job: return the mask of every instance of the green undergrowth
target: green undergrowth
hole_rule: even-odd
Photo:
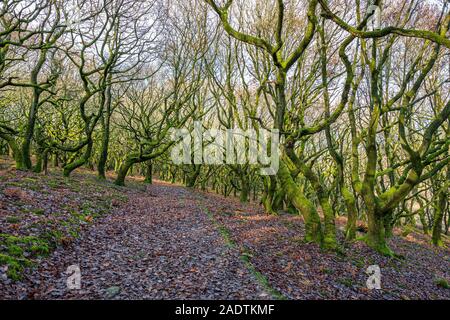
[[[18,280],[22,278],[22,273],[25,267],[29,267],[33,265],[32,259],[41,256],[47,255],[50,251],[50,244],[47,240],[33,236],[15,236],[7,234],[0,234],[0,265],[7,265],[8,268],[6,274],[13,280]]]
[[[40,257],[44,257],[61,245],[67,245],[80,236],[83,226],[91,224],[98,218],[112,211],[114,200],[119,204],[128,201],[128,196],[123,193],[123,187],[120,191],[111,182],[98,182],[94,175],[85,174],[68,178],[63,177],[58,173],[51,172],[46,176],[35,174],[17,179],[13,176],[5,176],[3,184],[0,188],[0,192],[9,187],[17,187],[24,191],[30,199],[17,197],[10,198],[11,203],[16,207],[16,212],[4,217],[3,221],[7,230],[0,234],[0,266],[6,266],[6,275],[13,281],[22,279],[26,268],[33,267],[38,263]],[[63,204],[53,203],[51,212],[40,207],[39,203],[45,200],[35,201],[33,199],[49,192],[63,192],[64,196],[72,200]],[[32,223],[27,224],[28,217],[32,217]],[[105,185],[109,191],[105,192]],[[9,228],[15,231],[10,232]]]
[[[65,219],[57,221],[51,221],[35,223],[34,226],[45,230],[37,236],[16,236],[8,234],[0,234],[0,265],[7,265],[7,276],[13,280],[18,280],[22,279],[22,275],[25,268],[34,266],[33,259],[47,255],[59,245],[69,243],[80,236],[81,228],[81,224],[88,224],[92,223],[92,219],[101,216],[109,207],[99,212],[93,212],[91,206],[86,206],[80,211],[73,210],[68,213],[63,214],[59,213],[51,213],[55,216],[60,215],[65,215]]]
[[[450,289],[450,285],[448,281],[446,279],[442,278],[436,278],[435,281],[436,285],[439,287],[446,289]]]

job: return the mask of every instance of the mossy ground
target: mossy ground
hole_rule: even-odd
[[[34,265],[32,259],[49,253],[51,248],[50,244],[47,240],[32,236],[15,236],[8,234],[0,234],[0,265],[5,264],[8,266],[6,273],[8,277],[14,280],[19,280],[25,267],[28,267]]]
[[[52,168],[47,175],[15,170],[10,159],[2,158],[0,162],[1,166],[0,178],[0,265],[8,277],[13,280],[20,280],[27,268],[34,266],[40,257],[47,255],[57,247],[72,241],[78,237],[83,228],[89,227],[95,220],[108,213],[116,206],[124,204],[128,198],[127,192],[144,188],[132,180],[127,189],[115,186],[110,179],[103,181],[98,180],[94,172],[86,170],[78,170],[69,178],[63,177],[60,168]]]

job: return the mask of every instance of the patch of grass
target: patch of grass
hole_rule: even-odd
[[[350,278],[341,278],[336,281],[350,288],[354,287],[353,286],[353,280]]]
[[[354,260],[353,258],[353,263],[356,267],[361,268],[363,268],[365,265],[365,263],[363,259],[361,258],[355,258]]]
[[[241,256],[246,258],[249,259],[255,256],[249,251],[245,250],[243,250],[243,253],[242,251]]]
[[[34,182],[30,183],[26,183],[25,186],[27,189],[42,193],[42,189],[40,185],[39,185]]]
[[[70,212],[73,216],[69,217],[68,221],[62,221],[61,220],[60,225],[64,227],[65,232],[73,238],[78,238],[79,236],[81,231],[79,227],[80,223],[80,221],[86,221],[85,216],[81,215],[83,214],[79,214],[75,211]],[[60,242],[64,237],[63,233],[61,232],[56,231],[52,236],[53,237],[53,241],[58,242]]]
[[[56,246],[68,244],[68,239],[78,238],[82,229],[81,225],[92,223],[95,218],[110,212],[113,206],[113,200],[126,203],[129,196],[123,193],[123,188],[118,188],[106,181],[101,183],[95,178],[84,177],[80,180],[77,176],[69,178],[61,177],[59,170],[57,174],[51,173],[43,179],[39,176],[23,177],[19,180],[13,179],[9,176],[5,176],[5,183],[0,187],[0,191],[8,187],[17,187],[35,190],[41,193],[46,192],[52,192],[56,189],[64,188],[68,198],[72,201],[57,204],[56,212],[51,217],[59,219],[39,219],[26,227],[40,233],[37,237],[27,236],[15,236],[7,234],[0,234],[0,253],[2,257],[0,264],[8,264],[8,276],[12,279],[19,279],[24,267],[33,261],[36,257],[49,254]],[[48,210],[37,208],[17,198],[14,204],[21,212],[38,216],[48,214]],[[4,222],[15,224],[24,219],[21,216],[11,212],[10,216],[6,216]],[[139,186],[140,189],[145,190],[145,186]],[[77,202],[73,202],[75,195]],[[79,194],[83,195],[80,199]]]
[[[446,279],[442,278],[439,278],[435,279],[435,284],[439,287],[446,289],[450,289],[450,285],[448,281]]]
[[[18,217],[14,216],[9,216],[7,217],[6,218],[6,222],[8,223],[15,224],[21,221],[22,220]]]
[[[323,268],[322,271],[322,273],[330,275],[331,275],[335,272],[331,269],[327,268]]]
[[[118,195],[114,195],[114,198],[118,199],[120,201],[124,202],[128,201],[128,196],[126,195],[120,194],[116,194]]]
[[[75,229],[73,229],[69,230],[70,237],[71,236],[74,238],[78,238],[79,236],[79,231]]]
[[[42,215],[46,212],[44,211],[46,210],[38,208],[36,209],[32,209],[31,212],[36,215]]]
[[[56,245],[60,243],[62,238],[64,237],[64,235],[60,230],[56,229],[53,229],[44,233],[42,237],[49,243],[53,245]]]
[[[81,188],[80,186],[73,183],[66,183],[69,188],[74,192],[81,192]]]
[[[9,254],[9,255],[13,256],[22,257],[24,252],[22,248],[19,246],[15,244],[10,244],[7,249]]]
[[[42,243],[34,244],[30,247],[30,250],[33,254],[38,255],[46,255],[50,253],[50,249],[48,244],[44,242],[40,242]]]
[[[84,212],[88,212],[92,210],[93,206],[94,208],[93,203],[89,200],[85,200],[82,204],[81,206],[81,210]]]
[[[55,180],[47,180],[47,182],[46,182],[49,187],[53,188],[57,188],[61,186],[61,183],[59,181]]]
[[[232,239],[229,230],[224,227],[220,225],[217,225],[219,232],[224,239],[227,246],[231,247],[235,247],[235,244]]]
[[[32,257],[44,255],[49,252],[48,245],[45,241],[37,237],[29,236],[20,237],[7,234],[0,234],[0,248],[2,248],[2,252],[0,252],[0,266],[5,264],[8,266],[7,273],[8,277],[13,280],[17,280],[21,279],[24,268],[33,265],[32,261],[24,257],[25,253]]]
[[[70,228],[72,224],[73,225],[77,225],[81,222],[79,221],[85,221],[85,218],[89,215],[89,211],[82,210],[84,211],[81,213],[80,213],[76,211],[71,211],[71,213],[72,217],[70,217],[68,222],[67,222],[60,223]]]
[[[6,273],[9,278],[15,281],[21,279],[22,277],[22,273],[25,267],[32,266],[32,262],[30,260],[23,258],[19,258],[8,256],[10,255],[0,253],[0,265],[5,265],[5,263],[8,267],[8,268]]]
[[[23,187],[23,184],[19,182],[11,181],[10,180],[7,184],[8,187]]]

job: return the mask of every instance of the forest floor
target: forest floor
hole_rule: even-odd
[[[317,245],[303,242],[304,229],[301,217],[288,214],[268,217],[257,204],[243,205],[236,199],[156,181],[153,185],[147,185],[139,178],[130,178],[126,187],[116,187],[110,180],[100,181],[89,170],[77,171],[71,178],[63,178],[59,170],[52,170],[46,175],[15,171],[6,160],[0,160],[0,299],[450,299],[450,290],[445,287],[450,279],[450,253],[448,239],[446,248],[435,248],[429,244],[429,237],[413,232],[404,237],[398,234],[390,240],[390,246],[404,259],[390,258],[378,255],[361,242],[346,243],[340,254],[321,251]],[[371,265],[379,265],[381,272],[381,290],[368,290],[366,269]],[[81,273],[81,289],[67,289],[68,266],[79,266]],[[339,236],[342,237],[343,220],[338,219]]]

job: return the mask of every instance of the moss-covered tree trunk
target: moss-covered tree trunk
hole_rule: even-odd
[[[193,164],[190,169],[190,170],[186,175],[186,186],[190,188],[193,188],[195,185],[200,174],[201,170],[201,165],[199,164]],[[175,182],[173,178],[172,181],[173,184]],[[175,175],[172,176],[175,177]]]
[[[240,202],[242,202],[244,203],[249,201],[250,187],[250,183],[249,178],[247,174],[242,174],[240,178],[241,185],[240,196]]]
[[[145,174],[145,178],[144,182],[150,184],[152,184],[153,180],[153,165],[152,160],[148,160],[146,163]]]
[[[368,154],[368,158],[365,178],[362,187],[361,191],[366,207],[366,211],[368,222],[368,232],[365,239],[368,245],[375,250],[383,254],[392,256],[394,254],[387,245],[386,241],[385,232],[384,217],[380,211],[379,202],[374,193],[376,161],[376,148],[374,138],[369,140],[367,150]]]
[[[31,144],[34,133],[35,126],[37,118],[38,108],[40,104],[40,97],[43,91],[43,90],[39,85],[38,76],[47,58],[48,48],[47,46],[43,46],[39,52],[38,58],[34,67],[31,72],[30,81],[33,87],[33,96],[31,104],[28,113],[28,117],[23,138],[23,142],[21,148],[22,157],[24,168],[28,170],[32,168],[31,154],[30,152],[31,148]],[[51,41],[56,41],[56,37],[55,39]]]
[[[393,232],[395,221],[393,218],[392,214],[392,210],[388,212],[383,214],[383,221],[385,232],[385,236],[386,238],[390,238],[393,236]]]
[[[170,180],[172,184],[176,183],[177,171],[176,167],[175,169],[171,169],[170,172],[171,175]],[[194,183],[192,186],[192,188],[195,184],[195,180]]]
[[[106,129],[106,127],[103,128],[102,137],[102,142],[101,149],[97,166],[98,178],[102,179],[106,179],[106,166],[108,155],[109,135],[109,129]]]
[[[147,161],[151,161],[155,158],[161,156],[172,144],[168,144],[159,150],[154,151],[154,149],[150,148],[141,152],[132,153],[128,155],[124,161],[122,162],[118,171],[118,174],[116,178],[115,183],[117,185],[123,186],[125,183],[125,179],[128,173],[134,164],[141,163]]]
[[[368,232],[366,236],[366,242],[370,247],[379,252],[386,255],[392,255],[393,253],[388,247],[386,241],[384,226],[383,219],[373,211],[371,210],[367,212],[368,224]]]
[[[313,185],[319,199],[324,215],[325,228],[324,231],[324,247],[332,249],[337,247],[335,224],[335,213],[331,207],[329,197],[325,188],[311,169],[306,168],[307,172],[303,172]],[[355,212],[353,196],[344,186],[344,161],[342,155],[338,152],[332,137],[330,124],[325,127],[325,132],[328,150],[334,161],[337,170],[336,179],[337,184],[339,190],[343,195],[348,213],[349,221],[355,221],[354,214]],[[320,54],[322,83],[324,88],[323,93],[325,112],[326,118],[330,118],[330,99],[328,83],[327,58],[327,44],[325,34],[324,22],[318,27],[321,43]],[[345,234],[347,238],[351,238],[354,226],[349,224],[349,232]]]
[[[276,214],[276,210],[273,206],[274,199],[276,191],[277,185],[277,181],[275,176],[266,176],[263,181],[264,185],[264,191],[263,196],[261,201],[266,213],[269,214]]]
[[[272,205],[272,209],[276,212],[280,211],[278,210],[283,210],[284,208],[285,193],[283,188],[281,187],[277,187],[276,191],[273,197]]]
[[[332,250],[337,249],[336,229],[335,224],[335,214],[330,204],[328,196],[322,195],[318,198],[323,211],[324,217],[324,226],[323,239],[322,243],[324,248]]]
[[[109,85],[106,91],[105,110],[102,114],[101,118],[102,130],[102,140],[100,153],[98,162],[97,166],[98,176],[101,179],[107,179],[105,174],[106,170],[106,166],[108,158],[109,143],[110,137],[110,125],[112,96],[111,91],[111,85]]]
[[[48,164],[49,158],[48,160],[49,154],[49,150],[46,150],[44,153],[43,158],[43,162],[42,169],[45,175],[46,174],[47,176],[48,172]]]
[[[49,149],[47,148],[43,150],[40,150],[37,155],[37,160],[33,171],[37,173],[41,173],[43,170],[47,175],[48,157]]]
[[[57,151],[55,151],[53,157],[53,165],[55,168],[59,167],[59,155]]]
[[[372,191],[368,186],[367,180],[363,185],[362,192],[365,204],[366,204],[366,211],[368,223],[368,231],[365,240],[368,246],[369,246],[378,252],[382,254],[392,256],[393,254],[392,250],[387,246],[385,231],[385,220],[382,214],[379,209],[378,202]]]
[[[323,237],[322,232],[320,219],[315,206],[312,202],[303,195],[303,193],[294,181],[286,164],[281,159],[278,174],[282,186],[289,200],[302,215],[305,222],[305,240],[308,242],[314,242],[321,243]]]
[[[119,168],[117,176],[115,182],[116,185],[123,186],[125,185],[125,179],[131,167],[134,163],[135,162],[131,159],[126,159],[128,160],[123,161]]]
[[[344,199],[346,205],[347,213],[347,221],[345,229],[345,238],[350,241],[356,239],[356,227],[357,219],[358,215],[356,207],[356,201],[354,195],[345,186],[341,186],[341,193]]]
[[[89,137],[88,140],[85,151],[81,157],[71,162],[66,164],[63,169],[63,174],[65,177],[69,177],[72,172],[76,169],[86,164],[89,160],[91,156],[93,147],[93,141],[91,137]]]
[[[301,169],[303,174],[309,181],[313,187],[320,204],[323,213],[324,219],[324,226],[322,244],[325,249],[332,249],[332,250],[337,248],[336,232],[335,223],[335,215],[333,210],[330,204],[329,197],[325,189],[320,182],[318,178],[311,169],[303,164]]]
[[[442,232],[442,228],[444,213],[448,204],[448,195],[445,187],[440,190],[434,215],[433,219],[432,238],[432,244],[436,246],[443,246],[442,235],[441,237]]]
[[[23,155],[14,137],[7,135],[2,135],[1,138],[4,138],[7,142],[11,151],[15,164],[17,170],[26,170],[26,167],[25,162],[23,158]]]
[[[316,173],[297,156],[291,146],[292,144],[288,144],[288,147],[286,147],[286,154],[296,167],[310,183],[319,202],[322,209],[323,214],[324,218],[324,227],[322,240],[322,244],[325,249],[329,249],[333,250],[337,248],[337,244],[335,222],[335,215],[333,210],[330,204],[328,192],[322,184],[319,179]]]
[[[25,169],[32,169],[32,164],[30,151],[31,147],[31,143],[33,136],[36,121],[38,105],[39,105],[39,98],[42,91],[38,88],[34,88],[33,100],[29,112],[27,124],[24,137],[24,140],[22,144],[21,150],[24,168]],[[37,73],[36,76],[37,78]]]

